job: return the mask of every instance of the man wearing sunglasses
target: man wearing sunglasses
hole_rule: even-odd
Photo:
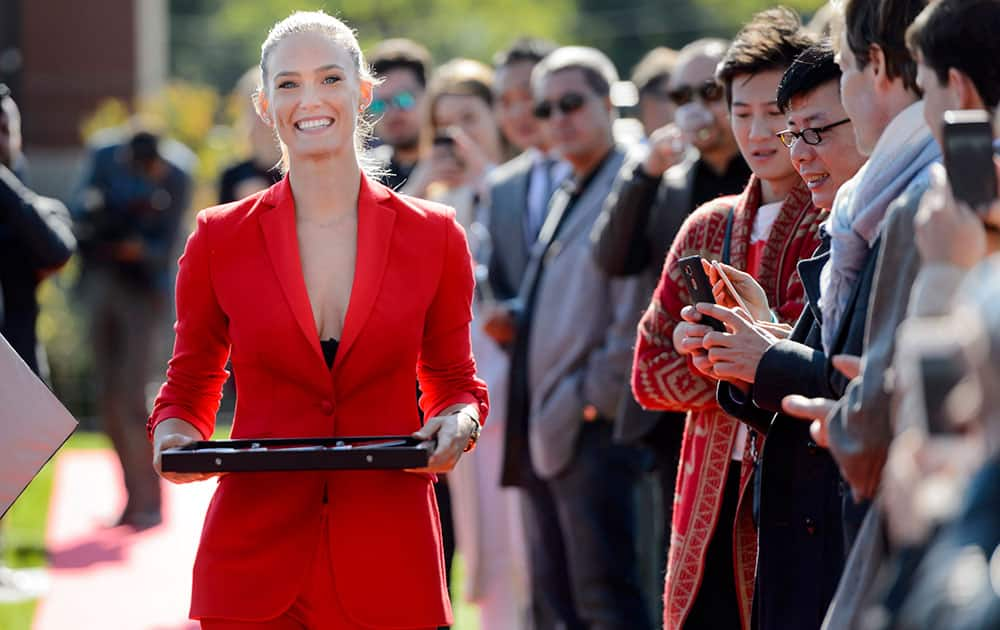
[[[616,280],[598,268],[590,255],[589,233],[625,157],[611,135],[614,116],[609,87],[618,79],[614,66],[604,54],[594,48],[566,47],[555,50],[534,68],[531,79],[536,115],[550,144],[572,167],[571,179],[553,196],[545,223],[533,248],[517,302],[511,310],[518,327],[513,346],[504,477],[517,479],[527,498],[528,544],[532,566],[532,582],[548,615],[539,628],[589,628],[647,630],[651,625],[638,580],[632,497],[638,474],[637,453],[612,442],[612,424],[626,389],[631,342],[641,305],[650,287],[636,278]]]
[[[382,179],[384,184],[397,190],[406,182],[416,165],[419,158],[420,110],[431,65],[430,53],[421,45],[411,40],[399,38],[385,40],[377,46],[370,56],[370,62],[376,76],[382,79],[382,83],[377,87],[368,111],[375,120],[374,134],[383,144],[375,150],[376,155],[390,173]]]

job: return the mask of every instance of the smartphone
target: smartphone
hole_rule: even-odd
[[[689,296],[692,307],[698,303],[715,303],[710,281],[702,266],[702,256],[695,255],[682,258],[678,260],[678,265],[681,271]],[[723,322],[702,314],[700,322],[720,332],[726,332]]]
[[[716,261],[712,261],[711,265],[716,271],[724,283],[731,296],[737,303],[749,316],[752,312],[746,303],[739,294],[723,269],[721,264]]]
[[[950,185],[956,200],[966,203],[974,210],[981,213],[987,212],[997,193],[997,180],[993,157],[993,134],[990,114],[984,110],[951,110],[945,112],[943,130],[943,155]]]
[[[900,327],[894,368],[896,383],[894,390],[903,396],[897,416],[922,427],[930,434],[955,433],[979,415],[981,402],[979,394],[980,384],[975,380],[977,353],[981,353],[984,342],[978,326],[959,326],[955,322],[932,319],[922,320],[905,321]]]

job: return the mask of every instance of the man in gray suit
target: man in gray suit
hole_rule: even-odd
[[[543,40],[521,39],[494,58],[495,73],[494,88],[496,117],[501,130],[508,141],[522,151],[518,156],[501,165],[489,176],[488,225],[492,247],[488,263],[490,287],[496,300],[505,300],[516,297],[531,250],[548,210],[548,202],[556,188],[569,174],[569,166],[552,154],[533,111],[534,101],[531,93],[530,78],[533,68],[555,47]]]
[[[553,52],[534,69],[532,77],[535,111],[554,147],[573,168],[572,178],[555,195],[532,252],[511,318],[516,322],[508,426],[516,431],[518,418],[527,419],[527,445],[508,442],[504,466],[530,479],[521,484],[529,500],[528,545],[532,555],[547,557],[564,554],[572,592],[572,607],[549,611],[555,616],[542,628],[641,629],[651,628],[636,575],[632,493],[639,469],[635,450],[612,443],[612,423],[626,390],[635,327],[650,287],[636,278],[616,280],[598,268],[591,255],[589,233],[625,157],[612,138],[613,108],[608,94],[617,74],[609,59],[594,48],[566,47]],[[537,527],[537,515],[555,510],[557,528]],[[552,576],[534,574],[536,586]]]

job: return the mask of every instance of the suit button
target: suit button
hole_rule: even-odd
[[[811,518],[806,518],[804,521],[805,528],[807,532],[810,536],[814,535],[816,532],[816,522]]]
[[[332,402],[328,400],[323,400],[320,406],[323,413],[327,415],[332,415],[334,410],[334,406]]]
[[[816,455],[819,451],[819,446],[815,441],[809,440],[806,445],[809,455]]]

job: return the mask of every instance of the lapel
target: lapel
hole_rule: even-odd
[[[264,202],[272,207],[259,215],[260,226],[268,255],[287,302],[299,327],[316,358],[323,362],[323,356],[319,341],[319,337],[304,281],[297,236],[294,200],[290,188],[287,174],[282,180],[267,192]]]
[[[395,211],[390,205],[391,195],[382,187],[373,184],[362,175],[358,206],[357,255],[351,293],[334,367],[338,366],[356,339],[375,302],[388,258]],[[271,209],[260,214],[260,223],[267,252],[292,313],[314,354],[320,361],[324,361],[314,317],[304,281],[296,229],[294,201],[287,176],[281,182],[270,189],[265,198]]]
[[[363,328],[376,301],[388,261],[396,212],[392,205],[392,196],[384,186],[370,181],[363,174],[359,193],[357,250],[354,279],[342,334],[333,368],[340,366]]]
[[[820,276],[823,267],[829,259],[829,252],[824,248],[823,252],[814,257],[800,261],[797,267],[807,299],[807,304],[811,311],[814,318],[817,322],[822,322],[821,313],[819,306],[820,294]]]

